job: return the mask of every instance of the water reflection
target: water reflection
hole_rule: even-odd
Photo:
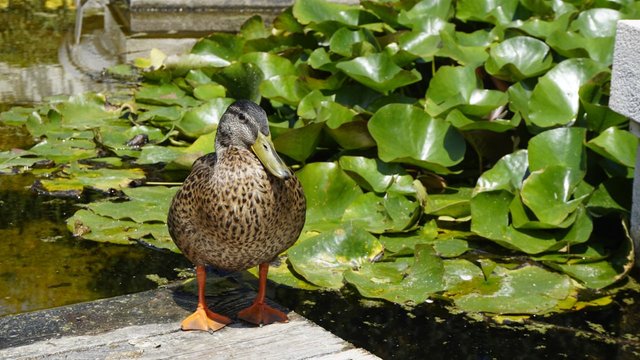
[[[30,193],[28,189],[34,179],[29,175],[0,175],[0,316],[8,314],[34,310],[108,297],[154,288],[156,284],[146,278],[146,274],[157,274],[162,277],[175,278],[174,268],[185,268],[191,266],[182,256],[136,246],[121,246],[82,241],[72,238],[65,225],[65,219],[76,210],[75,201],[43,197]]]

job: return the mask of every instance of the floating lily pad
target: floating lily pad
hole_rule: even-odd
[[[355,179],[363,188],[379,193],[389,192],[393,193],[412,194],[416,192],[413,186],[413,178],[399,165],[385,163],[379,160],[356,156],[342,156],[339,162],[343,170],[353,175]]]
[[[532,93],[528,106],[530,110],[528,118],[534,125],[544,128],[560,125],[564,125],[575,120],[578,113],[579,103],[579,88],[596,74],[605,69],[604,65],[589,59],[569,59],[560,63],[540,78]]]
[[[378,145],[379,158],[386,162],[401,162],[413,164],[442,173],[450,172],[448,168],[462,161],[465,149],[465,142],[461,135],[445,121],[433,118],[419,108],[410,105],[398,104],[390,104],[378,110],[370,120],[368,125],[370,133]]]
[[[343,274],[346,270],[360,266],[371,261],[383,251],[382,245],[370,234],[361,228],[349,226],[345,227],[339,227],[298,243],[289,249],[287,253],[295,271],[303,276],[307,280],[316,285],[328,288],[339,288],[343,286]]]
[[[402,195],[390,193],[383,197],[374,193],[366,193],[355,199],[346,209],[342,220],[346,223],[353,224],[362,228],[372,233],[395,232],[400,232],[409,228],[416,221],[419,214],[417,202],[409,200]]]
[[[414,83],[421,80],[421,76],[419,72],[415,70],[405,70],[394,63],[392,58],[386,53],[378,53],[356,58],[352,60],[338,63],[336,66],[350,77],[363,84],[380,92],[385,94],[400,87]]]
[[[413,263],[400,259],[392,263],[367,263],[358,269],[345,272],[345,280],[354,285],[363,296],[368,297],[385,299],[397,303],[406,303],[421,304],[433,294],[444,290],[444,266],[442,261],[435,253],[432,247],[428,245],[417,245]]]
[[[491,49],[490,56],[485,66],[487,72],[497,77],[508,80],[517,81],[539,75],[548,70],[552,65],[552,57],[549,51],[549,47],[543,42],[534,38],[526,36],[517,36],[503,41]]]
[[[587,145],[590,149],[610,160],[621,165],[631,168],[635,168],[637,148],[640,143],[637,137],[630,132],[625,130],[621,130],[615,127],[610,127],[601,133],[595,138],[589,141]]]
[[[569,277],[542,269],[535,266],[527,266],[514,270],[510,270],[498,265],[483,284],[473,292],[455,297],[454,301],[455,305],[465,311],[476,312],[486,312],[496,314],[543,314],[556,310],[560,304],[572,296],[573,287]]]
[[[305,226],[311,229],[315,226],[324,223],[338,223],[342,217],[347,207],[357,198],[362,194],[362,191],[353,179],[343,172],[337,163],[310,163],[301,170],[296,173],[302,185],[306,196],[307,204],[307,218]]]

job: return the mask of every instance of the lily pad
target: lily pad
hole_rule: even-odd
[[[556,66],[540,78],[532,93],[528,108],[530,109],[528,118],[536,126],[544,128],[560,125],[565,125],[575,120],[578,113],[579,103],[579,88],[599,72],[605,70],[605,65],[589,59],[567,59]]]
[[[399,194],[388,194],[385,196],[376,195],[375,193],[366,193],[354,200],[346,209],[342,221],[346,223],[361,227],[370,232],[376,234],[387,232],[400,232],[410,227],[417,220],[418,210],[419,206],[417,202],[411,201]]]
[[[338,63],[336,66],[350,77],[363,84],[384,94],[401,87],[420,81],[422,77],[418,71],[414,69],[410,70],[405,70],[394,63],[390,55],[386,53],[378,53],[359,57],[352,60]]]
[[[312,283],[319,286],[336,289],[343,286],[343,274],[346,270],[360,266],[371,261],[384,250],[376,238],[361,228],[348,226],[336,228],[300,242],[289,249],[287,253],[295,271]]]
[[[140,224],[132,221],[118,220],[97,215],[90,211],[82,209],[78,211],[71,217],[67,221],[67,228],[72,232],[74,236],[98,242],[106,242],[118,244],[130,244],[136,241],[140,242],[146,245],[175,252],[180,252],[171,239],[165,223]]]
[[[551,67],[553,62],[549,47],[543,42],[534,38],[526,36],[517,36],[503,41],[491,49],[490,56],[485,65],[486,72],[499,78],[516,82],[520,80],[537,76],[545,72]]]
[[[353,179],[343,172],[337,163],[310,163],[301,170],[296,173],[302,185],[306,196],[307,204],[307,218],[305,226],[310,229],[322,223],[339,223],[343,215],[346,208],[357,198],[362,194],[362,191]]]
[[[419,108],[410,105],[398,104],[389,104],[378,110],[370,120],[368,127],[371,134],[378,145],[378,152],[380,159],[386,162],[400,162],[414,164],[441,173],[450,173],[449,167],[462,161],[465,149],[465,143],[463,137],[445,121],[431,117]]]
[[[535,266],[527,266],[514,270],[509,270],[501,266],[496,266],[493,272],[481,286],[473,292],[455,297],[454,301],[455,305],[465,311],[476,312],[484,312],[496,314],[544,314],[556,310],[561,303],[572,296],[573,288],[569,277],[545,270]]]
[[[610,127],[601,133],[595,138],[589,141],[587,145],[591,150],[616,163],[631,168],[635,168],[637,148],[640,143],[637,137],[630,132],[625,130],[621,130],[615,127]]]
[[[379,193],[389,192],[390,193],[412,194],[416,192],[413,186],[413,179],[400,165],[384,163],[378,159],[374,159],[357,156],[342,156],[339,161],[341,168],[348,173],[352,175],[359,184],[365,189]]]
[[[419,304],[423,302],[435,293],[444,290],[444,266],[442,261],[435,253],[432,247],[428,245],[417,245],[416,253],[412,264],[402,259],[392,263],[369,263],[356,270],[351,270],[345,273],[345,280],[354,285],[362,295],[366,297],[386,299],[393,302]]]

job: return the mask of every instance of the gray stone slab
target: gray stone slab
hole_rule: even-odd
[[[640,20],[620,20],[617,25],[611,85],[611,95],[609,101],[609,106],[615,111],[630,118],[636,122],[640,122]]]

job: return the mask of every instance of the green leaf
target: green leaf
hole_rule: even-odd
[[[505,40],[490,49],[490,56],[485,65],[487,72],[492,75],[502,79],[516,81],[537,76],[547,71],[552,65],[553,60],[548,47],[544,42],[528,36],[517,36]]]
[[[445,121],[438,119],[432,118],[419,108],[410,105],[400,104],[390,104],[379,109],[370,120],[368,126],[370,133],[378,145],[378,152],[380,159],[386,162],[400,162],[414,164],[441,173],[451,172],[446,168],[457,164],[462,160],[465,150],[465,143],[463,137]]]
[[[518,5],[518,0],[461,0],[457,2],[456,13],[456,17],[463,21],[473,21],[488,22],[498,26],[499,24],[506,25],[512,21]]]
[[[159,85],[143,84],[135,94],[136,101],[139,102],[158,105],[177,105],[183,107],[197,106],[198,101],[193,98],[186,95],[186,93],[177,86],[173,84],[163,84]]]
[[[363,194],[352,202],[346,209],[342,219],[344,223],[352,224],[375,234],[387,232],[400,232],[410,227],[417,219],[419,203],[412,201],[401,195],[391,193],[384,196],[378,195],[372,192]]]
[[[215,98],[204,103],[187,111],[176,125],[177,128],[185,135],[189,137],[196,138],[202,135],[215,131],[219,121],[227,107],[235,100],[227,98]]]
[[[169,235],[166,224],[152,223],[139,224],[133,221],[117,220],[110,218],[97,215],[90,211],[82,209],[78,211],[71,217],[67,221],[67,227],[75,236],[98,242],[106,242],[118,244],[130,244],[137,240],[138,242],[161,249],[166,249],[175,252],[179,252]]]
[[[540,221],[548,224],[557,225],[561,223],[574,211],[580,206],[585,197],[572,198],[575,189],[584,176],[584,172],[574,168],[569,168],[561,166],[549,166],[539,170],[533,171],[523,183],[521,191],[522,201],[536,216]]]
[[[322,129],[324,128],[324,124],[320,123],[313,123],[303,127],[291,129],[280,133],[273,141],[277,151],[299,162],[304,162],[315,152],[319,142]]]
[[[123,191],[129,200],[127,201],[116,202],[104,200],[91,203],[85,206],[95,214],[113,219],[122,220],[131,220],[137,223],[166,223],[168,213],[171,201],[179,187],[166,188],[168,187],[154,186],[156,187],[148,187],[126,188]]]
[[[370,87],[381,93],[385,94],[396,89],[416,82],[421,80],[421,75],[416,69],[405,70],[394,63],[390,55],[385,52],[358,57],[352,60],[338,63],[336,66],[350,77],[366,86]]]
[[[629,235],[627,228],[623,226],[625,235],[621,243],[611,254],[607,254],[606,260],[587,262],[569,262],[565,263],[545,262],[549,266],[559,270],[578,280],[590,289],[602,289],[615,283],[626,276],[633,266],[634,260],[634,254],[632,241]],[[599,243],[607,243],[611,240],[600,239]]]
[[[608,159],[613,161],[618,164],[631,168],[635,168],[637,148],[640,143],[637,137],[630,132],[625,130],[621,130],[615,127],[609,127],[595,138],[589,141],[587,145],[590,149]]]
[[[278,75],[271,78],[263,80],[259,88],[262,95],[269,99],[296,107],[302,98],[304,98],[310,90],[307,88],[306,84],[295,75],[286,75],[282,76]]]
[[[413,186],[413,179],[400,165],[384,163],[378,159],[373,159],[357,156],[342,156],[339,161],[341,168],[348,173],[365,189],[379,193],[383,193],[387,192],[391,193],[412,194],[416,192]]]
[[[236,62],[220,71],[213,74],[212,78],[226,88],[228,96],[235,99],[247,99],[256,103],[260,103],[260,92],[259,87],[263,77],[262,71],[255,64]]]
[[[506,155],[497,162],[492,169],[485,171],[478,179],[477,184],[474,190],[474,194],[487,191],[501,190],[505,190],[512,193],[521,188],[524,179],[529,167],[528,161],[527,150],[519,150],[511,154]]]
[[[258,15],[254,15],[245,21],[241,26],[240,33],[244,39],[250,40],[253,39],[265,38],[270,35],[269,31],[265,27],[263,19]]]
[[[253,52],[251,53],[247,53],[240,57],[239,61],[246,63],[251,63],[258,67],[262,72],[264,79],[270,79],[277,76],[295,75],[295,69],[291,61],[283,57],[274,54],[263,52]]]
[[[556,310],[561,303],[572,295],[573,288],[569,277],[551,272],[535,266],[527,266],[514,270],[510,270],[498,265],[493,272],[479,288],[470,293],[461,295],[454,298],[455,305],[465,311],[476,312],[486,312],[496,314],[543,314]]]
[[[427,198],[425,206],[425,213],[436,216],[444,216],[456,219],[468,217],[470,214],[470,200],[473,189],[461,187],[457,189],[447,188],[447,192],[440,194],[430,194]]]
[[[479,83],[473,68],[469,67],[441,66],[430,81],[426,94],[426,108],[428,113],[434,117],[452,108],[466,103],[471,97],[473,91],[479,88]]]
[[[293,14],[301,24],[318,23],[330,21],[334,21],[344,25],[354,26],[358,25],[358,21],[360,14],[360,10],[353,6],[351,6],[329,2],[324,0],[307,0],[303,1],[296,1],[293,6]]]
[[[214,55],[228,61],[233,61],[238,59],[243,53],[243,48],[246,40],[242,37],[237,36],[233,34],[221,33],[215,33],[198,41],[193,47],[191,51],[194,54],[206,55],[204,54]]]
[[[337,289],[343,286],[343,273],[352,268],[361,266],[366,263],[370,262],[383,251],[382,245],[369,233],[357,227],[348,226],[335,229],[297,243],[286,252],[295,271],[311,283],[323,287]]]
[[[596,74],[605,69],[602,64],[589,59],[569,59],[560,63],[540,78],[532,93],[528,108],[530,112],[528,118],[534,125],[544,128],[560,125],[565,125],[575,120],[578,113],[579,103],[579,88]]]
[[[373,298],[380,298],[399,303],[406,303],[421,304],[433,294],[444,289],[444,266],[442,260],[436,256],[431,246],[427,245],[417,245],[413,264],[400,260],[393,263],[368,263],[356,270],[351,270],[345,273],[345,280],[354,285],[363,296]]]
[[[586,154],[584,146],[586,138],[586,129],[575,127],[569,128],[559,128],[545,131],[535,136],[529,141],[528,154],[529,167],[531,171],[536,171],[546,167],[556,165],[584,171],[586,170]]]
[[[357,183],[341,170],[337,163],[310,163],[297,172],[297,176],[301,183],[305,192],[307,203],[307,214],[306,227],[311,228],[322,223],[338,223],[342,217],[346,208],[357,198],[362,194],[362,190],[357,185]]]

